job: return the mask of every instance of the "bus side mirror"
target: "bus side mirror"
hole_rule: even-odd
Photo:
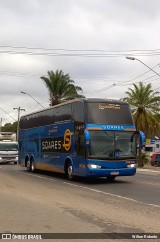
[[[143,149],[141,148],[145,147],[146,138],[144,133],[142,131],[138,131],[140,139],[140,148]]]

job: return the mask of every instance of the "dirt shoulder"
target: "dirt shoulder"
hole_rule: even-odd
[[[145,164],[143,168],[137,168],[140,169],[146,169],[159,172],[160,174],[160,167],[156,166],[152,166],[149,164]]]

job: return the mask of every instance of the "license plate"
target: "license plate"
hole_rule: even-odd
[[[110,175],[119,175],[119,172],[111,172]]]

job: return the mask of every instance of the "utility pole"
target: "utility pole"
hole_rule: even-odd
[[[13,108],[13,109],[18,111],[18,116],[17,129],[17,140],[18,142],[19,129],[20,113],[20,111],[24,111],[26,110],[19,107],[17,108]]]
[[[2,119],[1,117],[0,124],[0,132],[2,128]]]

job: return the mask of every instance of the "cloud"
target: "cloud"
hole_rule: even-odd
[[[48,92],[40,77],[47,74],[48,70],[62,70],[70,75],[77,85],[82,87],[87,97],[97,97],[122,98],[134,78],[147,71],[146,67],[137,61],[130,61],[125,59],[125,55],[131,55],[138,54],[136,57],[141,59],[145,63],[152,67],[156,66],[159,62],[160,10],[160,2],[156,0],[154,2],[143,0],[140,1],[136,0],[75,0],[47,0],[43,1],[39,0],[20,0],[1,0],[0,15],[0,81],[1,86],[0,93],[0,107],[17,118],[17,113],[13,111],[13,107],[21,107],[26,109],[26,112],[34,111],[41,108],[31,97],[21,94],[20,90],[30,94],[43,105],[48,106],[48,101],[49,97]],[[151,80],[154,88],[159,88],[159,81],[156,76],[154,81],[152,77]],[[154,75],[150,72],[140,78],[134,80],[136,81],[144,80]],[[8,120],[6,115],[1,109],[1,117]],[[28,47],[28,49],[24,48],[12,48],[15,47]],[[159,72],[159,67],[157,66],[155,71]],[[13,53],[5,53],[9,51]],[[27,54],[24,52],[31,52]]]

